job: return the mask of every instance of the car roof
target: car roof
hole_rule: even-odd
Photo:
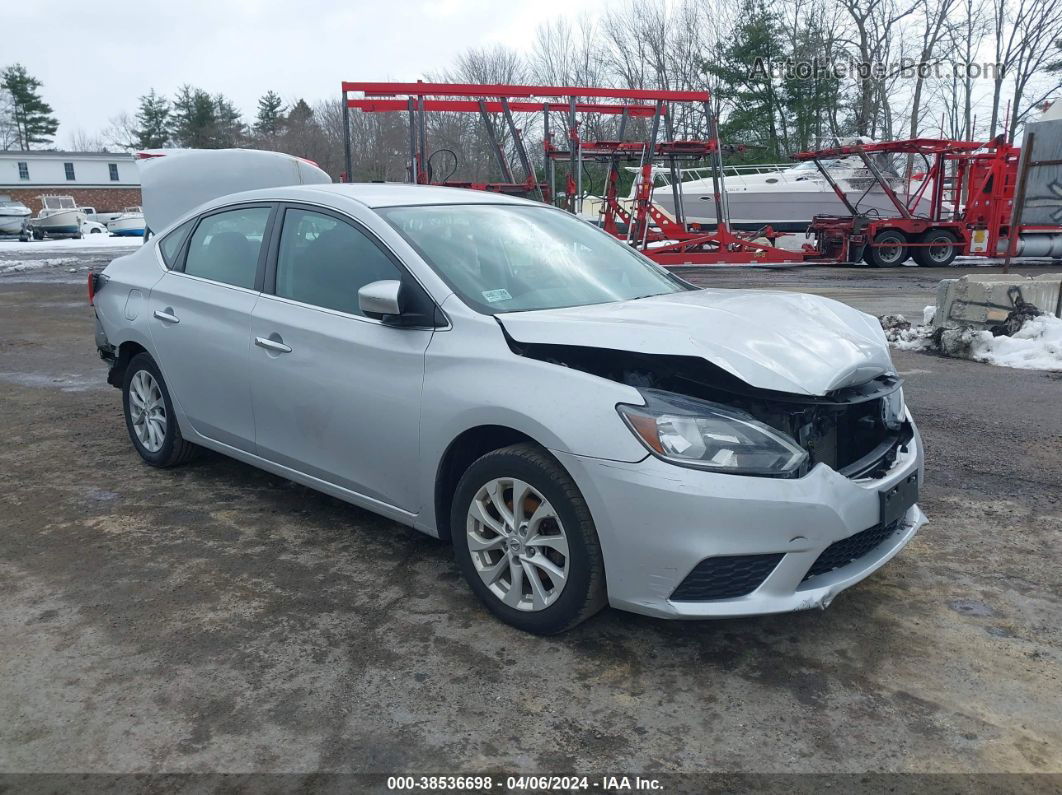
[[[463,204],[493,204],[540,205],[541,203],[487,191],[400,183],[333,183],[302,185],[278,188],[270,188],[231,194],[211,203],[215,205],[236,201],[255,200],[299,200],[319,202],[326,201],[325,195],[340,203],[346,200],[351,200],[371,208],[422,205]]]

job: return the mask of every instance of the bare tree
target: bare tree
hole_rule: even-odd
[[[988,0],[960,0],[961,19],[948,30],[952,51],[960,68],[952,72],[951,82],[954,109],[952,115],[955,120],[952,127],[952,136],[970,141],[977,134],[974,124],[974,62],[983,40],[989,29],[989,18],[986,12]]]
[[[107,146],[103,137],[98,134],[90,134],[82,128],[79,127],[68,134],[67,138],[68,142],[68,146],[71,151],[86,152],[103,152],[107,151]]]
[[[14,119],[14,102],[9,92],[0,87],[0,150],[6,151],[18,147],[19,139],[18,129]]]
[[[951,27],[946,22],[956,0],[918,0],[917,7],[920,18],[921,37],[920,48],[915,69],[910,121],[909,137],[914,138],[918,137],[922,106],[922,96],[928,68],[940,62],[937,52],[938,46],[947,39]]]
[[[130,114],[124,112],[109,119],[108,126],[98,135],[107,146],[122,150],[132,150],[137,148],[137,122]]]
[[[1013,81],[1010,115],[1007,121],[1009,137],[1013,137],[1017,126],[1033,110],[1062,86],[1062,79],[1054,77],[1042,85],[1036,85],[1036,78],[1044,74],[1052,59],[1051,47],[1044,45],[1062,37],[1062,5],[1055,0],[992,0],[992,31],[996,68],[993,80],[992,113],[989,134],[995,136],[999,125],[1004,83],[1008,79]]]
[[[848,14],[854,27],[854,34],[849,42],[861,68],[866,72],[858,77],[854,117],[856,135],[871,136],[877,134],[879,127],[886,137],[891,134],[893,110],[890,102],[896,75],[887,68],[891,60],[903,46],[897,46],[895,40],[900,31],[901,22],[915,12],[914,4],[900,8],[894,0],[838,0]]]

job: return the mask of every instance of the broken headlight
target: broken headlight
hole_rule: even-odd
[[[641,391],[646,400],[646,406],[620,404],[616,408],[637,437],[657,456],[673,463],[723,473],[768,476],[786,476],[795,474],[808,459],[808,453],[783,433],[760,422],[745,412],[726,406],[647,388]]]

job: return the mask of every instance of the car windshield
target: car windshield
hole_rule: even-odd
[[[694,289],[621,242],[562,211],[546,207],[497,204],[470,204],[466,205],[426,205],[383,208],[377,211],[408,241],[465,302],[478,311],[489,314],[600,304]]]

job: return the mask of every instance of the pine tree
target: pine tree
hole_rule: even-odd
[[[259,99],[256,120],[254,124],[254,131],[259,135],[271,138],[275,138],[280,132],[285,121],[283,101],[278,94],[271,90]]]
[[[12,104],[12,115],[18,148],[26,152],[35,144],[50,144],[58,128],[58,122],[50,105],[43,101],[38,91],[42,86],[41,82],[28,74],[24,66],[15,63],[0,72],[0,85],[10,95]]]
[[[172,139],[179,145],[186,148],[217,148],[214,144],[214,138],[217,125],[217,115],[214,101],[207,92],[186,84],[180,88],[173,102],[170,131]]]
[[[227,148],[238,147],[243,143],[246,136],[246,127],[242,120],[241,114],[234,104],[221,93],[214,97],[215,126],[212,144],[212,148]]]
[[[287,124],[292,127],[301,128],[311,127],[316,125],[313,111],[306,101],[300,98],[291,109],[287,117]]]
[[[171,110],[169,101],[164,97],[158,95],[152,87],[148,94],[139,98],[139,108],[136,118],[137,126],[134,132],[136,139],[136,147],[143,149],[164,148],[170,140],[169,123]]]
[[[780,124],[782,106],[778,80],[773,74],[775,67],[784,62],[788,54],[784,49],[778,12],[761,0],[742,0],[738,22],[728,42],[721,50],[719,61],[704,64],[704,70],[714,79],[719,93],[735,100],[735,107],[720,125],[722,140],[757,144],[767,162],[776,162],[786,154],[785,127]]]

